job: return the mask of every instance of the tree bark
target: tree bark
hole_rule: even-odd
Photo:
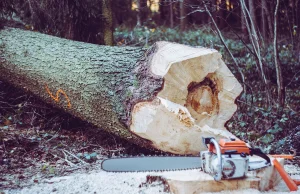
[[[140,27],[141,25],[141,2],[140,1],[142,0],[137,0],[137,25],[135,26]]]
[[[112,13],[111,0],[102,0],[102,12],[104,20],[104,44],[112,46],[113,44],[113,17]]]
[[[278,51],[277,44],[277,30],[278,14],[279,0],[276,1],[276,6],[274,14],[274,38],[273,42],[274,56],[274,61],[276,72],[277,83],[278,101],[278,105],[281,110],[284,106],[285,100],[285,92],[283,84],[283,79],[282,74],[281,65],[279,61]]]
[[[253,23],[253,25],[251,25],[252,33],[254,34],[256,31],[257,26],[258,28],[257,24],[256,19],[255,9],[254,0],[250,0],[248,1],[249,5],[249,10],[251,19]]]
[[[62,39],[34,32],[17,29],[5,29],[0,32],[0,60],[0,78],[25,89],[38,96],[45,101],[63,109],[73,115],[90,122],[112,133],[139,145],[146,147],[153,147],[165,151],[180,154],[198,154],[200,150],[207,150],[201,141],[202,136],[211,136],[218,138],[234,136],[223,127],[236,110],[235,100],[242,90],[241,86],[221,59],[221,55],[215,50],[203,48],[198,48],[167,42],[158,42],[145,52],[142,48],[132,47],[115,47],[95,45]]]
[[[262,0],[262,6],[265,12],[266,18],[267,16],[268,29],[270,37],[270,39],[272,39],[274,35],[273,34],[272,22],[270,12],[269,14],[269,9],[268,9],[266,0]]]
[[[186,0],[180,0],[180,31],[184,31],[186,26],[186,9],[185,4]]]
[[[240,11],[241,19],[241,27],[242,35],[244,38],[247,33],[246,23],[245,18],[243,13],[243,9],[242,5],[240,5],[240,9],[241,13]]]
[[[164,26],[168,20],[167,15],[168,17],[168,10],[169,6],[168,8],[167,3],[165,0],[161,0],[159,1],[159,5],[160,21],[162,26]]]
[[[174,23],[173,8],[173,2],[170,2],[169,9],[170,9],[169,13],[170,11],[169,15],[170,21],[170,28],[173,28],[174,27]]]
[[[263,7],[262,5],[260,11],[261,9],[261,28],[263,40],[267,39],[266,38],[266,25],[265,20],[266,22],[265,17],[265,12]]]

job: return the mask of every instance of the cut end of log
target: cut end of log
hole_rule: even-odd
[[[162,89],[152,101],[142,102],[136,103],[133,109],[130,130],[139,136],[149,140],[153,143],[153,146],[161,150],[178,154],[197,154],[202,150],[207,149],[200,138],[209,136],[216,137],[216,139],[234,137],[234,135],[227,131],[224,125],[232,116],[237,108],[235,101],[242,91],[242,87],[221,59],[221,55],[216,50],[204,48],[197,48],[173,43],[159,42],[156,45],[156,51],[153,55],[150,61],[151,73],[157,76],[161,76],[164,80]]]

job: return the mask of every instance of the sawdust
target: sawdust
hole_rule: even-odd
[[[4,190],[4,194],[15,194],[32,193],[47,194],[51,193],[62,194],[88,193],[115,194],[155,194],[160,193],[165,194],[169,193],[164,191],[165,187],[162,182],[155,182],[147,184],[147,175],[151,174],[151,175],[155,176],[160,175],[167,175],[175,172],[157,172],[151,173],[147,172],[139,173],[111,173],[105,172],[101,170],[95,170],[89,173],[83,174],[76,173],[72,175],[61,177],[57,177],[50,179],[46,179],[43,181],[32,186],[20,189],[8,190]],[[265,192],[261,192],[257,190],[253,189],[240,190],[232,191],[224,191],[216,193],[207,192],[203,194],[269,194],[300,193],[300,191],[290,192],[283,181],[271,191]],[[300,172],[294,166],[288,166],[289,170]],[[292,177],[295,178],[300,178],[300,175]],[[300,189],[300,185],[298,188]]]

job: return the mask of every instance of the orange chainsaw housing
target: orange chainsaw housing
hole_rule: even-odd
[[[221,151],[221,154],[226,154],[226,152],[233,151],[237,151],[233,154],[239,154],[243,153],[246,154],[250,154],[250,150],[249,148],[244,141],[239,140],[221,139],[220,138],[219,143]],[[216,150],[213,144],[210,144],[209,147],[209,151],[215,153],[216,153]]]

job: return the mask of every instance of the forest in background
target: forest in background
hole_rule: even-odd
[[[299,105],[300,95],[299,85],[300,81],[300,35],[299,30],[300,0],[213,0],[209,1],[195,0],[61,0],[1,0],[0,5],[0,17],[2,25],[17,27],[40,32],[69,39],[97,44],[122,46],[127,45],[148,47],[156,41],[163,40],[197,46],[202,46],[214,48],[220,51],[229,67],[243,85],[244,91],[238,102],[239,110],[228,124],[229,129],[241,138],[251,141],[263,147],[268,151],[276,150],[278,152],[299,147],[300,131],[300,109]],[[17,113],[10,110],[3,113],[1,119],[2,123],[8,123],[19,122],[21,117],[10,117],[24,112]]]
[[[116,31],[114,30],[121,27],[131,29],[142,26],[152,29],[159,27],[164,27],[175,28],[181,31],[185,31],[194,27],[213,25],[211,19],[205,10],[204,3],[206,4],[219,29],[223,31],[241,33],[246,39],[247,29],[247,18],[252,20],[254,27],[258,32],[261,41],[271,41],[274,37],[274,15],[278,3],[277,17],[277,29],[278,37],[282,39],[289,39],[294,48],[299,49],[299,26],[300,4],[299,0],[282,0],[278,1],[274,0],[205,0],[113,0],[85,0],[81,1],[77,0],[43,0],[39,1],[35,0],[4,0],[0,2],[1,18],[9,16],[17,16],[28,29],[40,31],[49,34],[75,40],[99,44],[104,44],[103,40],[106,30]],[[245,15],[243,12],[243,5],[246,6]],[[112,44],[117,44],[116,39]]]

